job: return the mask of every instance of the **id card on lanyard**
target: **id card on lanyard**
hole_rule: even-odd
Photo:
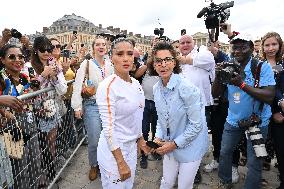
[[[166,108],[167,112],[165,116],[166,122],[166,132],[167,140],[169,141],[171,140],[170,136],[170,132],[169,119],[170,115],[169,112],[170,108],[167,101],[166,96],[168,96],[170,91],[164,91],[164,89],[162,89],[162,94],[163,100],[164,100],[166,104]]]

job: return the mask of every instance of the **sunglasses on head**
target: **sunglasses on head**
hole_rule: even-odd
[[[61,45],[59,44],[55,45],[51,45],[51,48],[54,49],[55,48],[60,49],[61,47]]]
[[[47,48],[40,48],[39,49],[38,48],[39,52],[44,53],[47,51],[49,53],[51,53],[53,50],[53,48],[51,47]]]
[[[16,60],[18,56],[18,60],[23,60],[25,58],[24,55],[20,54],[16,55],[14,54],[10,54],[7,56],[10,60],[15,61],[16,61]]]

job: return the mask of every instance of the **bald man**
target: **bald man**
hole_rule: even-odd
[[[211,93],[211,84],[215,78],[215,63],[213,54],[209,51],[207,47],[203,46],[200,47],[198,52],[193,39],[192,36],[186,35],[182,35],[179,41],[179,48],[181,55],[180,61],[183,65],[182,66],[182,75],[189,81],[195,85],[200,89],[203,94],[203,102],[205,106],[209,106],[213,104],[213,99]]]

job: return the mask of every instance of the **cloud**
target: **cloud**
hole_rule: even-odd
[[[0,16],[0,30],[2,31],[5,27],[17,29],[23,33],[29,34],[41,31],[44,26],[50,26],[53,22],[62,17],[66,14],[70,14],[74,13],[88,19],[96,25],[102,24],[104,28],[110,25],[123,29],[144,35],[153,35],[153,29],[160,26],[157,21],[159,17],[161,26],[165,28],[165,35],[173,39],[178,39],[180,36],[180,30],[185,28],[189,34],[193,34],[197,32],[207,32],[203,19],[198,19],[196,15],[204,7],[210,5],[203,0],[194,0],[196,1],[182,0],[177,1],[169,0],[149,0],[139,1],[123,0],[117,1],[113,0],[105,1],[96,1],[86,0],[82,1],[68,0],[49,0],[48,3],[32,0],[24,2],[20,0],[14,0],[12,9],[6,8],[1,9]],[[283,35],[284,31],[283,23],[284,15],[281,10],[284,6],[283,0],[250,0],[235,0],[235,5],[231,9],[231,14],[229,20],[232,25],[234,30],[251,33],[255,37],[264,35],[267,31],[276,31]],[[11,7],[11,2],[7,1],[2,1],[0,7]],[[216,5],[226,0],[215,0]],[[220,35],[220,37],[227,41],[226,37]]]

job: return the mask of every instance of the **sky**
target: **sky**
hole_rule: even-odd
[[[210,2],[205,2],[205,0],[144,0],[140,1],[134,0],[105,0],[101,1],[93,0],[83,0],[79,1],[69,0],[50,0],[46,1],[34,0],[17,0],[9,1],[5,0],[1,1],[0,22],[0,28],[1,32],[5,28],[14,28],[24,34],[32,34],[37,31],[42,32],[42,27],[49,27],[53,22],[67,14],[75,14],[83,17],[95,24],[97,27],[100,23],[104,27],[111,26],[116,27],[144,35],[153,35],[153,29],[162,27],[166,30],[164,34],[174,40],[180,38],[180,30],[185,28],[188,34],[193,34],[197,32],[207,32],[203,18],[197,18],[198,12],[204,7],[209,6]],[[284,34],[284,16],[283,12],[284,0],[234,0],[234,7],[230,8],[230,16],[227,22],[231,23],[233,30],[251,34],[254,39],[258,39],[267,32],[272,31],[277,31],[282,37]],[[227,38],[221,33],[219,39],[224,42],[227,42]],[[221,0],[215,0],[215,5],[227,1]]]

